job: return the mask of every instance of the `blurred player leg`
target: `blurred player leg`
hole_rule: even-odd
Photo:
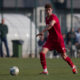
[[[72,69],[72,72],[76,74],[77,72],[76,66],[74,65],[72,61],[66,54],[67,53],[63,53],[62,56],[65,61],[69,64]]]
[[[45,56],[48,51],[48,49],[47,48],[43,48],[40,54],[40,60],[43,70],[44,71],[40,73],[43,74],[48,74],[46,62],[46,60]]]

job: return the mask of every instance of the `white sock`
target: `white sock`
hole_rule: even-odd
[[[74,65],[72,69],[73,69],[77,66]]]
[[[42,71],[47,72],[47,68]]]

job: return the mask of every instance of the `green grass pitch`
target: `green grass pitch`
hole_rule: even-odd
[[[47,59],[47,63],[49,74],[50,75],[42,75],[38,74],[42,71],[42,67],[41,67],[39,59],[34,59],[30,58],[26,59],[18,58],[0,58],[0,80],[80,80],[80,71],[79,72],[78,74],[73,74],[71,69],[64,60],[60,59]],[[9,72],[9,68],[13,66],[18,66],[20,70],[20,72],[18,76],[11,76]],[[78,70],[80,70],[80,64],[80,59],[79,58],[77,59],[72,59],[73,62],[78,66]]]

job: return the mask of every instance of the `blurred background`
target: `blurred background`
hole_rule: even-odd
[[[45,41],[44,40],[41,45],[40,43],[40,39],[35,36],[38,33],[43,29],[44,29],[46,25],[45,24],[45,12],[44,5],[47,3],[51,3],[53,7],[53,13],[57,15],[59,19],[61,27],[61,29],[65,43],[65,44],[67,51],[68,55],[71,57],[76,57],[74,58],[80,57],[80,0],[0,0],[0,22],[1,24],[3,19],[4,20],[4,24],[7,25],[8,29],[7,39],[8,43],[9,53],[10,57],[21,57],[25,58],[30,57],[39,57],[39,53],[41,49],[41,47]],[[52,58],[56,57],[58,58],[59,56],[56,51],[51,51],[53,52],[48,52],[52,54],[48,54],[47,57]],[[2,44],[3,50],[3,56],[4,58],[7,54],[7,50],[6,52],[5,46],[1,40],[0,44]],[[46,33],[45,34],[44,39],[47,36]]]

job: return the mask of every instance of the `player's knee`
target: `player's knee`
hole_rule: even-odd
[[[62,53],[62,58],[65,59],[66,59],[67,55],[65,52],[63,55]]]
[[[43,48],[42,51],[45,55],[48,51],[48,49],[47,48]]]

